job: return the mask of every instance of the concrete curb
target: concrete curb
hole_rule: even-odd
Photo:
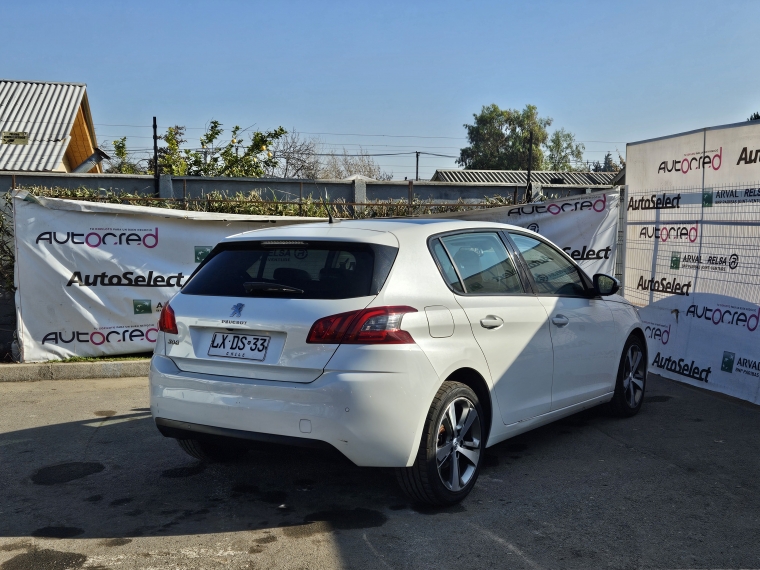
[[[135,360],[61,363],[54,362],[19,364],[0,364],[0,382],[15,382],[49,380],[137,377],[143,377],[149,374],[150,359]]]

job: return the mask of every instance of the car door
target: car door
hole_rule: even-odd
[[[508,232],[530,276],[539,302],[545,307],[549,317],[553,350],[554,366],[551,410],[557,410],[607,393],[612,389],[617,371],[616,334],[612,313],[603,299],[594,296],[590,281],[574,263],[559,249],[535,237],[517,232]]]
[[[513,259],[498,231],[475,231],[443,235],[431,241],[431,249],[442,273],[468,318],[475,338],[484,354],[490,370],[494,385],[493,389],[505,424],[512,424],[550,411],[553,361],[551,339],[546,311],[535,296],[526,291]]]

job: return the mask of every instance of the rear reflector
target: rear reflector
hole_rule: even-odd
[[[178,331],[174,312],[170,305],[167,302],[162,309],[158,323],[159,331],[171,334],[178,334]]]
[[[337,344],[413,344],[414,340],[408,332],[401,329],[401,322],[404,314],[418,311],[410,306],[380,307],[348,312],[325,317],[316,321],[312,326],[307,337],[306,343]]]

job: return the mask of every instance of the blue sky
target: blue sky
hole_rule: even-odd
[[[756,42],[760,3],[756,1],[560,2],[445,2],[341,2],[151,1],[6,1],[1,11],[4,21],[0,78],[86,82],[98,137],[102,141],[126,135],[131,148],[149,148],[151,116],[156,115],[160,126],[184,124],[194,145],[208,119],[218,119],[226,126],[272,128],[279,125],[306,133],[339,133],[318,135],[328,148],[364,146],[369,152],[401,152],[418,150],[456,156],[465,142],[463,125],[486,103],[517,109],[531,103],[586,144],[588,159],[601,159],[606,150],[625,152],[625,143],[701,127],[741,121],[760,108],[760,61]],[[414,175],[414,157],[377,157],[377,161],[397,178]],[[453,159],[422,156],[421,177],[429,178],[437,167],[455,167]]]

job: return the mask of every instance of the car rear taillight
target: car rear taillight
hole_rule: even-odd
[[[159,331],[172,334],[178,334],[178,331],[174,312],[170,305],[167,303],[162,309],[158,323]]]
[[[403,315],[417,310],[408,306],[391,306],[366,309],[333,315],[317,320],[312,326],[307,337],[306,343],[339,344],[413,344],[414,340],[409,333],[400,328]]]

